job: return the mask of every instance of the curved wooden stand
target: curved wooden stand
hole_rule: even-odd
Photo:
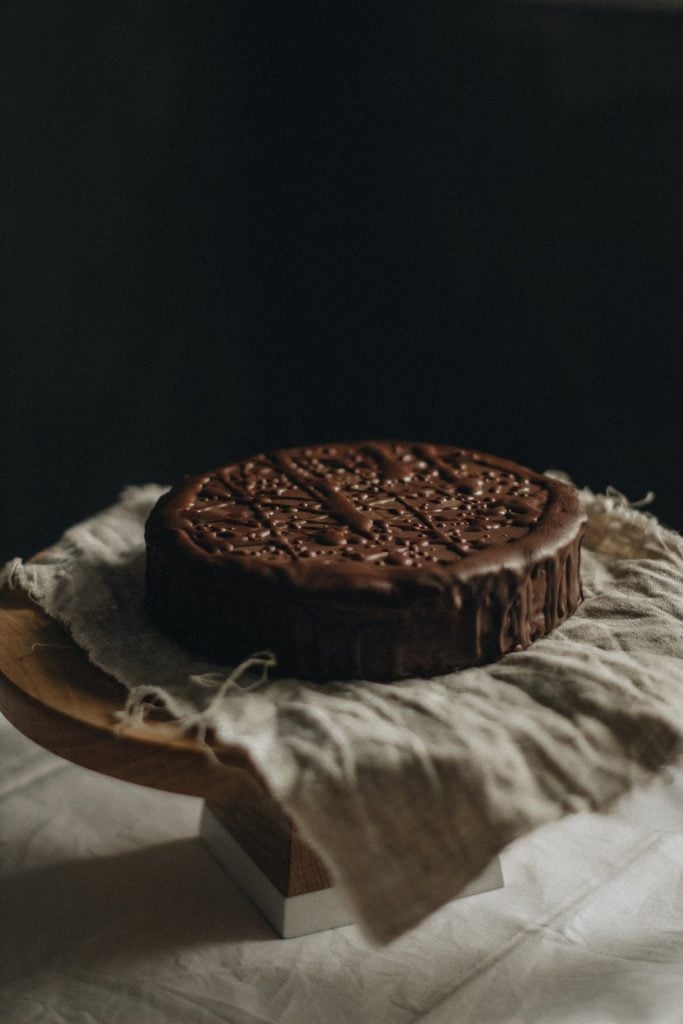
[[[149,721],[121,731],[116,717],[126,701],[126,688],[92,665],[68,633],[19,591],[0,591],[0,709],[21,732],[48,750],[79,765],[132,783],[205,798],[200,833],[208,847],[283,937],[294,937],[350,923],[354,916],[331,885],[328,871],[317,856],[301,839],[291,821],[273,799],[246,750],[236,746],[212,745],[210,758],[204,745],[182,734],[169,721]],[[464,897],[504,885],[498,858],[460,894]]]
[[[207,802],[201,831],[211,850],[231,869],[234,851],[229,856],[225,842],[236,844],[256,868],[262,886],[270,886],[271,904],[279,895],[283,904],[291,899],[327,889],[331,884],[326,868],[312,850],[304,844],[290,820],[273,799],[246,751],[238,746],[211,745],[218,763],[208,756],[205,747],[190,736],[184,736],[168,721],[149,721],[120,731],[117,715],[125,703],[126,689],[91,663],[66,630],[49,617],[21,591],[0,591],[0,709],[17,729],[49,751],[86,768],[130,782],[177,793],[203,797]],[[268,915],[282,933],[286,927]],[[244,876],[244,886],[254,883]]]

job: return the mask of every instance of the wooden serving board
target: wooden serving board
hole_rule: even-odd
[[[76,764],[129,782],[206,799],[237,840],[283,895],[290,896],[317,890],[330,884],[326,869],[312,851],[301,841],[291,822],[269,794],[267,787],[244,748],[212,744],[213,758],[209,757],[205,746],[167,721],[149,721],[121,731],[116,713],[124,707],[127,692],[121,684],[94,666],[65,630],[19,590],[0,592],[0,709],[16,728],[46,749]]]

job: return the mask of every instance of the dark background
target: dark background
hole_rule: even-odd
[[[246,0],[93,3],[17,0],[3,5],[4,188],[0,558],[31,555],[72,523],[112,501],[125,483],[171,480],[254,451],[302,442],[388,436],[449,441],[498,453],[542,469],[559,466],[595,489],[613,484],[633,498],[657,491],[656,511],[670,526],[683,527],[683,490],[680,468],[682,357],[683,20],[671,14],[488,3],[262,3]]]

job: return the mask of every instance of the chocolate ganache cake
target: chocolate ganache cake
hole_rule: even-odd
[[[435,674],[491,661],[548,633],[569,616],[580,602],[580,546],[585,520],[574,488],[502,459],[448,445],[393,442],[309,446],[263,454],[199,475],[186,478],[160,499],[147,521],[147,609],[156,622],[194,651],[214,661],[231,664],[265,648],[275,653],[279,672],[310,679],[389,679]]]

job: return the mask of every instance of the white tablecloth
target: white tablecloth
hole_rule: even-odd
[[[200,801],[119,782],[76,767],[41,750],[2,721],[0,728],[0,840],[2,845],[1,966],[0,1020],[5,1024],[302,1024],[418,1024],[645,1024],[679,1024],[683,1018],[683,768],[628,799],[614,818],[580,815],[540,830],[504,853],[505,888],[451,903],[410,934],[381,950],[370,948],[354,926],[298,939],[279,940],[196,838]]]

